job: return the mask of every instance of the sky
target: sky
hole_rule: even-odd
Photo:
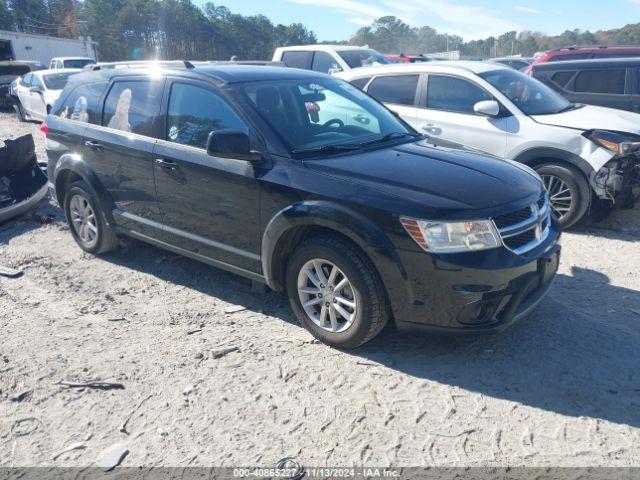
[[[250,0],[208,0],[215,4],[225,6],[235,13],[246,15],[263,14],[276,24],[302,23],[309,29],[314,31],[320,40],[347,40],[361,26],[368,25],[376,18],[387,15],[397,16],[412,26],[428,25],[443,33],[461,35],[465,41],[499,35],[510,30],[533,30],[551,34],[558,34],[568,29],[595,30],[619,27],[629,23],[640,23],[640,0],[479,0]],[[195,0],[195,4],[204,4],[206,0]]]

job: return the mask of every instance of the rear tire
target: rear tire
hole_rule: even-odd
[[[72,183],[66,193],[64,201],[64,210],[70,229],[75,241],[84,251],[94,254],[104,253],[114,249],[118,244],[118,239],[113,230],[105,221],[104,213],[95,194],[85,181],[77,181]]]
[[[366,255],[354,245],[336,236],[328,235],[306,241],[296,249],[288,264],[286,281],[287,291],[292,308],[302,325],[315,337],[324,343],[337,348],[355,348],[373,339],[385,326],[390,315],[390,310],[385,289],[376,269]],[[318,266],[322,274],[318,276]]]
[[[585,176],[578,170],[568,165],[551,163],[545,163],[534,168],[542,178],[549,193],[552,208],[552,212],[558,219],[562,228],[568,228],[572,226],[582,219],[589,208],[591,195],[591,190]]]

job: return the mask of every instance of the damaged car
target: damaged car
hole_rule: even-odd
[[[0,223],[19,215],[29,210],[47,194],[47,177],[38,165],[33,138],[30,134],[12,140],[8,139],[4,141],[4,146],[0,145]]]
[[[0,108],[7,108],[13,106],[13,100],[11,96],[11,87],[13,82],[20,77],[34,71],[44,70],[46,67],[39,62],[27,61],[0,61]]]
[[[640,186],[640,115],[630,112],[570,102],[541,82],[513,69],[493,63],[465,61],[447,62],[443,61],[399,66],[380,66],[337,74],[384,103],[415,128],[438,142],[445,141],[525,164],[533,168],[543,179],[549,192],[553,212],[565,228],[575,225],[591,210],[606,211],[612,206],[631,206],[634,201],[634,188]]]

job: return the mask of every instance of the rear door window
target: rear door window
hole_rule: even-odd
[[[206,149],[209,133],[216,130],[227,129],[237,130],[248,133],[249,129],[245,123],[224,98],[209,89],[195,85],[175,82],[172,86],[169,101],[167,121],[166,140],[183,145],[187,145],[198,148]]]
[[[576,78],[574,91],[582,93],[622,94],[625,94],[626,76],[626,69],[612,69],[608,70],[601,69],[597,70],[588,70],[580,72]]]
[[[493,100],[492,96],[476,85],[466,80],[454,77],[439,75],[429,75],[428,79],[427,94],[427,108],[448,111],[457,113],[474,114],[474,107],[476,103],[485,100]]]
[[[62,100],[62,95],[53,107],[54,115],[63,118],[99,125],[101,117],[102,110],[100,101],[108,82],[97,82],[95,83],[83,84],[78,86],[74,89]]]
[[[368,87],[367,92],[379,101],[385,103],[414,106],[419,75],[390,75],[384,76],[376,77]]]
[[[152,136],[154,122],[159,110],[164,82],[160,81],[141,80],[139,81],[123,81],[114,83],[106,98],[102,120],[102,125],[115,129],[147,136]]]
[[[312,54],[312,52],[308,51],[287,51],[283,53],[282,62],[288,67],[293,68],[310,69]]]

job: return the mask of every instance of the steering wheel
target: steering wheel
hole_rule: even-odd
[[[341,120],[337,118],[335,118],[329,120],[322,125],[325,127],[327,127],[331,125],[335,124],[339,127],[337,128],[344,127],[344,122]]]

